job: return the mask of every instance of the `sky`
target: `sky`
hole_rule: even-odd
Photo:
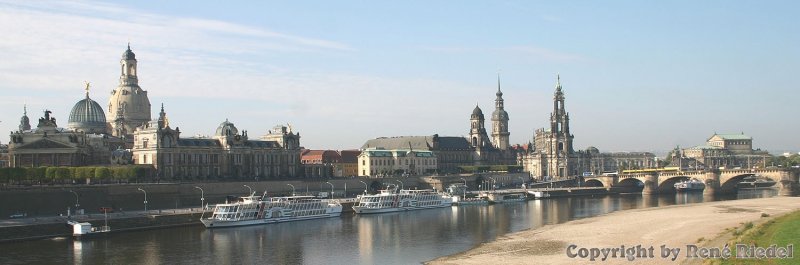
[[[470,114],[477,103],[490,120],[499,76],[508,115],[511,144],[531,142],[534,130],[548,126],[556,77],[560,74],[576,150],[594,146],[603,151],[659,151],[704,144],[714,133],[744,133],[752,137],[754,147],[776,152],[800,150],[796,115],[800,78],[799,1],[225,1],[0,1],[0,131],[16,131],[25,103],[33,125],[47,108],[64,128],[72,106],[84,97],[84,81],[92,82],[90,97],[106,109],[111,92],[119,83],[120,59],[129,41],[138,61],[139,85],[148,92],[154,119],[162,102],[173,127],[180,127],[183,137],[213,134],[219,124],[227,119],[254,138],[279,124],[289,124],[301,134],[301,146],[312,149],[357,149],[368,139],[387,136],[421,135],[468,136]]]

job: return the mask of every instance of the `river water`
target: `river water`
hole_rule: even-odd
[[[78,242],[68,238],[51,239],[1,244],[0,264],[176,264],[414,264],[467,250],[481,243],[491,241],[507,233],[599,215],[619,210],[654,207],[719,200],[771,197],[777,194],[776,189],[741,190],[738,195],[723,197],[704,196],[700,193],[647,196],[636,194],[589,197],[557,198],[524,202],[483,206],[478,205],[373,215],[344,214],[341,218],[335,218],[234,228],[212,229],[196,226],[118,233]]]

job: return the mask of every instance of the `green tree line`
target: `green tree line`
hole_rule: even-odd
[[[17,184],[54,184],[77,183],[95,183],[120,182],[124,181],[129,182],[150,181],[155,176],[153,166],[148,166],[132,165],[130,166],[107,166],[85,167],[44,167],[0,168],[0,183]]]
[[[774,156],[768,159],[766,165],[769,166],[792,167],[800,165],[800,155],[798,154],[794,154],[789,156],[784,156],[780,155],[778,156]]]

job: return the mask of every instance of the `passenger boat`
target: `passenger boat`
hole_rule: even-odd
[[[340,216],[342,211],[342,205],[336,200],[325,200],[317,199],[312,196],[296,196],[274,197],[254,196],[250,196],[240,197],[234,201],[216,205],[211,216],[207,218],[201,217],[201,221],[205,227],[212,228],[264,224],[334,217]]]
[[[81,238],[91,237],[102,234],[105,234],[111,231],[110,227],[108,226],[106,220],[106,225],[98,227],[92,227],[91,223],[85,222],[70,221],[66,222],[73,227],[73,237],[77,239],[83,239]]]
[[[527,201],[527,195],[523,193],[510,193],[506,194],[502,193],[488,193],[481,196],[486,198],[491,203],[501,203],[518,202],[522,202]]]
[[[455,196],[453,200],[453,205],[457,205],[461,206],[468,205],[487,205],[489,201],[484,198],[476,197],[467,198],[463,198],[456,196]]]
[[[437,208],[448,207],[452,205],[452,200],[451,196],[433,191],[428,189],[422,190],[410,190],[400,189],[396,188],[381,190],[379,194],[371,195],[361,195],[357,205],[352,207],[356,213],[363,214],[380,213],[404,211]]]
[[[754,176],[753,177],[749,177],[745,178],[740,182],[737,184],[737,188],[752,188],[769,187],[773,186],[777,183],[776,182],[769,179],[758,178]]]
[[[677,192],[681,192],[700,191],[704,190],[705,186],[703,182],[696,179],[692,179],[690,180],[682,181],[674,184],[674,186]]]

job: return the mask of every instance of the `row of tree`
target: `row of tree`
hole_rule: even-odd
[[[0,168],[0,183],[17,184],[54,184],[91,182],[126,181],[130,182],[137,181],[148,181],[153,179],[155,171],[153,167],[148,165],[132,165],[128,166],[107,166],[85,167],[41,167],[19,168]]]
[[[766,164],[768,166],[791,167],[800,166],[800,154],[794,154],[787,157],[788,156],[774,156],[769,159]]]

